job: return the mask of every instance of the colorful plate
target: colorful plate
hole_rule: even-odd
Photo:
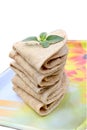
[[[68,90],[63,100],[59,106],[51,113],[47,116],[43,117],[41,117],[38,115],[30,108],[22,102],[22,101],[16,94],[12,89],[12,85],[11,80],[14,74],[14,72],[9,68],[0,75],[0,125],[2,125],[18,129],[31,130],[77,130],[84,130],[86,127],[86,82],[86,58],[87,60],[86,47],[87,41],[68,41],[69,53],[67,61],[65,68],[65,70],[69,78],[70,83],[69,86]]]

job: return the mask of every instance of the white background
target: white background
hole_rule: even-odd
[[[10,58],[8,58],[9,53],[12,47],[12,44],[29,36],[35,35],[39,35],[39,33],[44,31],[49,32],[58,29],[64,29],[67,33],[69,41],[71,39],[80,40],[82,39],[87,40],[87,0],[0,0],[0,73],[9,67]],[[5,130],[7,128],[0,128],[1,130]]]

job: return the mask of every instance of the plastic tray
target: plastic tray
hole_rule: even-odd
[[[0,75],[0,125],[2,125],[18,129],[31,130],[72,130],[76,129],[81,130],[83,129],[84,130],[86,126],[86,91],[85,93],[86,87],[86,61],[87,57],[86,52],[86,45],[87,41],[68,41],[69,53],[67,61],[65,68],[65,70],[69,78],[70,82],[69,87],[64,99],[63,100],[57,108],[51,113],[47,116],[43,117],[41,117],[34,112],[31,108],[24,104],[20,98],[16,94],[12,89],[12,85],[11,80],[14,74],[14,72],[9,68]]]

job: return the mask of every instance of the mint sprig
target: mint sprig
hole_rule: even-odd
[[[29,37],[23,40],[24,42],[29,41],[35,41],[39,42],[42,47],[46,48],[50,46],[52,44],[54,44],[60,42],[64,40],[64,38],[57,35],[49,35],[48,37],[46,32],[42,32],[39,36],[39,38],[38,38],[35,36]]]

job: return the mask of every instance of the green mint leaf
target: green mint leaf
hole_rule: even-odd
[[[41,42],[42,41],[46,40],[47,34],[46,32],[42,32],[39,37],[40,37]]]
[[[50,35],[45,39],[50,43],[48,44],[53,44],[61,41],[65,39],[64,38],[57,35]]]
[[[48,37],[46,32],[42,32],[39,36],[39,40],[36,36],[29,37],[23,40],[24,42],[29,41],[38,41],[41,46],[45,48],[49,47],[51,44],[54,44],[63,40],[64,40],[64,38],[60,36],[56,35],[49,35]],[[30,45],[35,45],[37,44],[33,44],[33,43]]]
[[[43,45],[41,46],[45,48],[49,47],[49,42],[47,41],[40,41],[40,44]]]
[[[37,37],[35,36],[31,36],[33,37],[29,37],[23,40],[24,41],[38,41]]]

